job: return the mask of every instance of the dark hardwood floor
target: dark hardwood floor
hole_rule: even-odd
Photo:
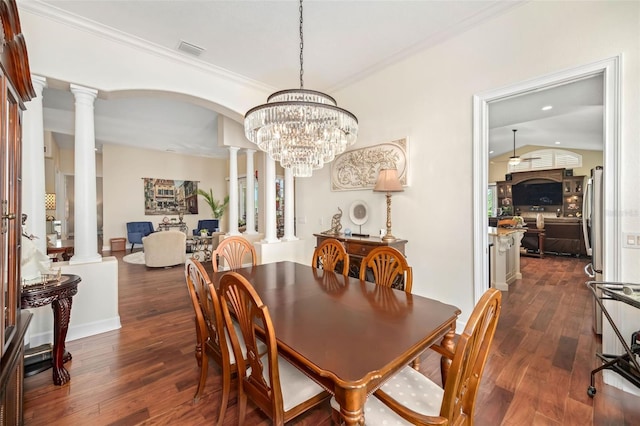
[[[52,385],[50,370],[25,379],[24,412],[26,425],[201,425],[214,424],[219,404],[220,378],[218,369],[212,363],[204,395],[197,404],[192,401],[198,378],[198,370],[193,352],[195,341],[192,310],[184,282],[182,267],[155,269],[119,262],[119,298],[122,329],[70,342],[66,346],[74,357],[67,365],[72,381],[61,387]],[[587,396],[591,369],[598,365],[594,355],[601,345],[591,332],[591,297],[585,285],[584,259],[549,257],[545,259],[522,258],[523,279],[516,282],[503,296],[503,310],[481,386],[476,409],[476,425],[640,425],[640,399],[602,383],[601,374],[597,378],[597,394],[593,400]],[[327,403],[293,422],[299,425],[330,425],[330,410]],[[422,361],[422,371],[439,383],[439,357],[425,352]],[[247,425],[269,425],[270,421],[255,408],[247,415]],[[237,424],[235,390],[225,420],[225,425]],[[115,253],[120,259],[124,253]]]

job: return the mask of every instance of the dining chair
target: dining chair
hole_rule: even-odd
[[[412,268],[408,263],[405,257],[401,252],[394,248],[389,246],[379,246],[371,250],[362,261],[360,267],[360,273],[359,277],[362,282],[367,280],[367,273],[370,269],[373,274],[373,282],[379,285],[396,288],[402,284],[405,292],[411,293],[412,287]]]
[[[229,328],[231,342],[235,353],[240,354],[240,334],[244,339],[247,350],[246,360],[241,356],[237,356],[239,376],[238,385],[238,424],[243,425],[245,420],[247,400],[251,399],[272,421],[274,425],[281,425],[321,403],[329,397],[328,393],[319,385],[283,358],[278,355],[275,330],[268,310],[251,284],[241,275],[235,272],[228,272],[220,280],[219,293],[223,313],[227,325],[231,323],[233,317],[240,323],[238,329]],[[259,328],[267,348],[266,354],[260,356],[257,347],[257,332]],[[215,291],[211,285],[211,292]]]
[[[242,267],[249,256],[251,259],[252,265],[255,266],[257,262],[257,257],[255,249],[252,243],[245,238],[238,236],[231,236],[221,240],[217,247],[212,253],[212,257],[211,258],[214,272],[218,272],[220,270],[219,261],[223,260],[225,265],[225,269],[236,269]]]
[[[326,238],[314,250],[312,261],[312,267],[315,269],[319,267],[325,270],[336,271],[341,261],[342,263],[342,275],[348,275],[349,269],[349,257],[343,245],[339,240],[332,238]]]
[[[367,426],[385,425],[472,425],[476,399],[482,376],[501,310],[501,291],[492,288],[486,291],[476,305],[465,327],[458,340],[453,353],[439,352],[452,359],[447,379],[442,388],[421,373],[410,367],[405,367],[368,398],[365,407],[365,417]],[[332,417],[336,422],[339,418],[339,406],[333,398],[331,402],[333,410]]]
[[[210,292],[209,285],[211,283],[208,275],[202,264],[198,260],[191,258],[185,261],[185,275],[187,286],[195,314],[196,342],[195,354],[200,371],[200,376],[197,390],[194,398],[194,402],[198,401],[205,387],[208,371],[208,362],[209,356],[219,365],[222,373],[222,400],[217,424],[222,424],[228,403],[231,385],[231,376],[237,373],[237,365],[234,352],[229,342],[229,336],[220,307],[219,297],[216,292]],[[265,353],[266,347],[263,342],[259,341],[258,346],[259,353]],[[246,347],[243,340],[240,340],[240,345],[243,356],[246,356]],[[238,324],[233,322],[235,328]]]

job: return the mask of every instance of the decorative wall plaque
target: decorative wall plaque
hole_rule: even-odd
[[[407,186],[408,160],[408,147],[407,138],[346,152],[336,157],[332,163],[331,174],[331,190],[336,191],[371,189],[375,186],[379,170],[386,167],[395,167],[398,171],[399,179],[403,186]]]

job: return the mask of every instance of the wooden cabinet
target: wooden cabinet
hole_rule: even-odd
[[[578,176],[574,177],[566,177],[563,181],[563,217],[581,217],[582,215],[583,194],[585,177],[583,176]]]
[[[496,182],[497,192],[497,200],[498,202],[497,207],[501,209],[503,215],[514,215],[512,197],[512,184],[506,181]]]
[[[397,239],[393,241],[383,241],[377,237],[357,237],[333,236],[321,234],[313,234],[317,237],[317,246],[325,239],[332,238],[339,240],[344,246],[349,256],[349,260],[350,266],[349,271],[349,275],[359,279],[360,265],[361,261],[370,251],[379,246],[390,246],[405,254],[405,246],[408,240]]]
[[[559,211],[559,216],[571,218],[571,217],[582,218],[582,210],[583,194],[585,182],[585,176],[565,176],[567,170],[563,169],[547,170],[513,173],[512,172],[510,181],[502,181],[496,182],[497,200],[498,204],[497,207],[502,209],[502,215],[510,216],[516,214],[525,215],[529,212],[550,211],[554,212]],[[521,184],[537,183],[554,182],[561,183],[562,201],[558,200],[558,204],[536,206],[536,210],[530,205],[514,205],[513,194],[513,186],[519,186],[515,189],[520,189]]]
[[[0,425],[17,425],[23,423],[22,414],[23,373],[24,367],[23,350],[23,340],[32,314],[20,310],[21,275],[20,271],[21,239],[21,206],[22,138],[21,115],[25,108],[24,103],[35,96],[29,69],[25,42],[20,30],[18,11],[15,0],[1,0],[0,19],[3,30],[0,37],[2,55],[0,55],[0,196],[1,216],[0,239],[0,308],[3,313],[0,317],[0,365]]]

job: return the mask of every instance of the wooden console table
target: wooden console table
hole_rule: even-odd
[[[334,238],[341,242],[344,246],[349,256],[349,276],[359,279],[360,267],[361,262],[368,253],[376,247],[383,246],[389,246],[396,249],[405,255],[405,246],[408,241],[401,239],[397,239],[393,241],[384,241],[378,237],[347,237],[342,234],[338,236],[334,236],[326,234],[313,234],[317,237],[317,246],[325,239]]]
[[[543,258],[544,256],[544,246],[546,234],[544,229],[531,228],[527,228],[521,243],[523,248],[527,249],[526,252],[522,252],[522,255]],[[529,248],[530,245],[535,247],[535,249]]]
[[[58,239],[53,243],[47,245],[47,255],[51,255],[52,261],[55,262],[59,261],[59,256],[60,254],[63,261],[68,261],[74,254],[74,240],[62,240]]]
[[[55,385],[62,385],[70,381],[70,376],[63,363],[69,361],[72,357],[65,349],[65,342],[68,329],[72,302],[72,298],[77,292],[77,285],[81,280],[80,276],[63,274],[59,281],[54,281],[43,284],[33,285],[23,288],[21,294],[21,308],[35,308],[51,304],[54,317],[54,338],[52,360],[42,361],[47,365],[41,366],[35,363],[33,368],[41,371],[53,366],[53,381]],[[29,371],[24,372],[28,375]]]

